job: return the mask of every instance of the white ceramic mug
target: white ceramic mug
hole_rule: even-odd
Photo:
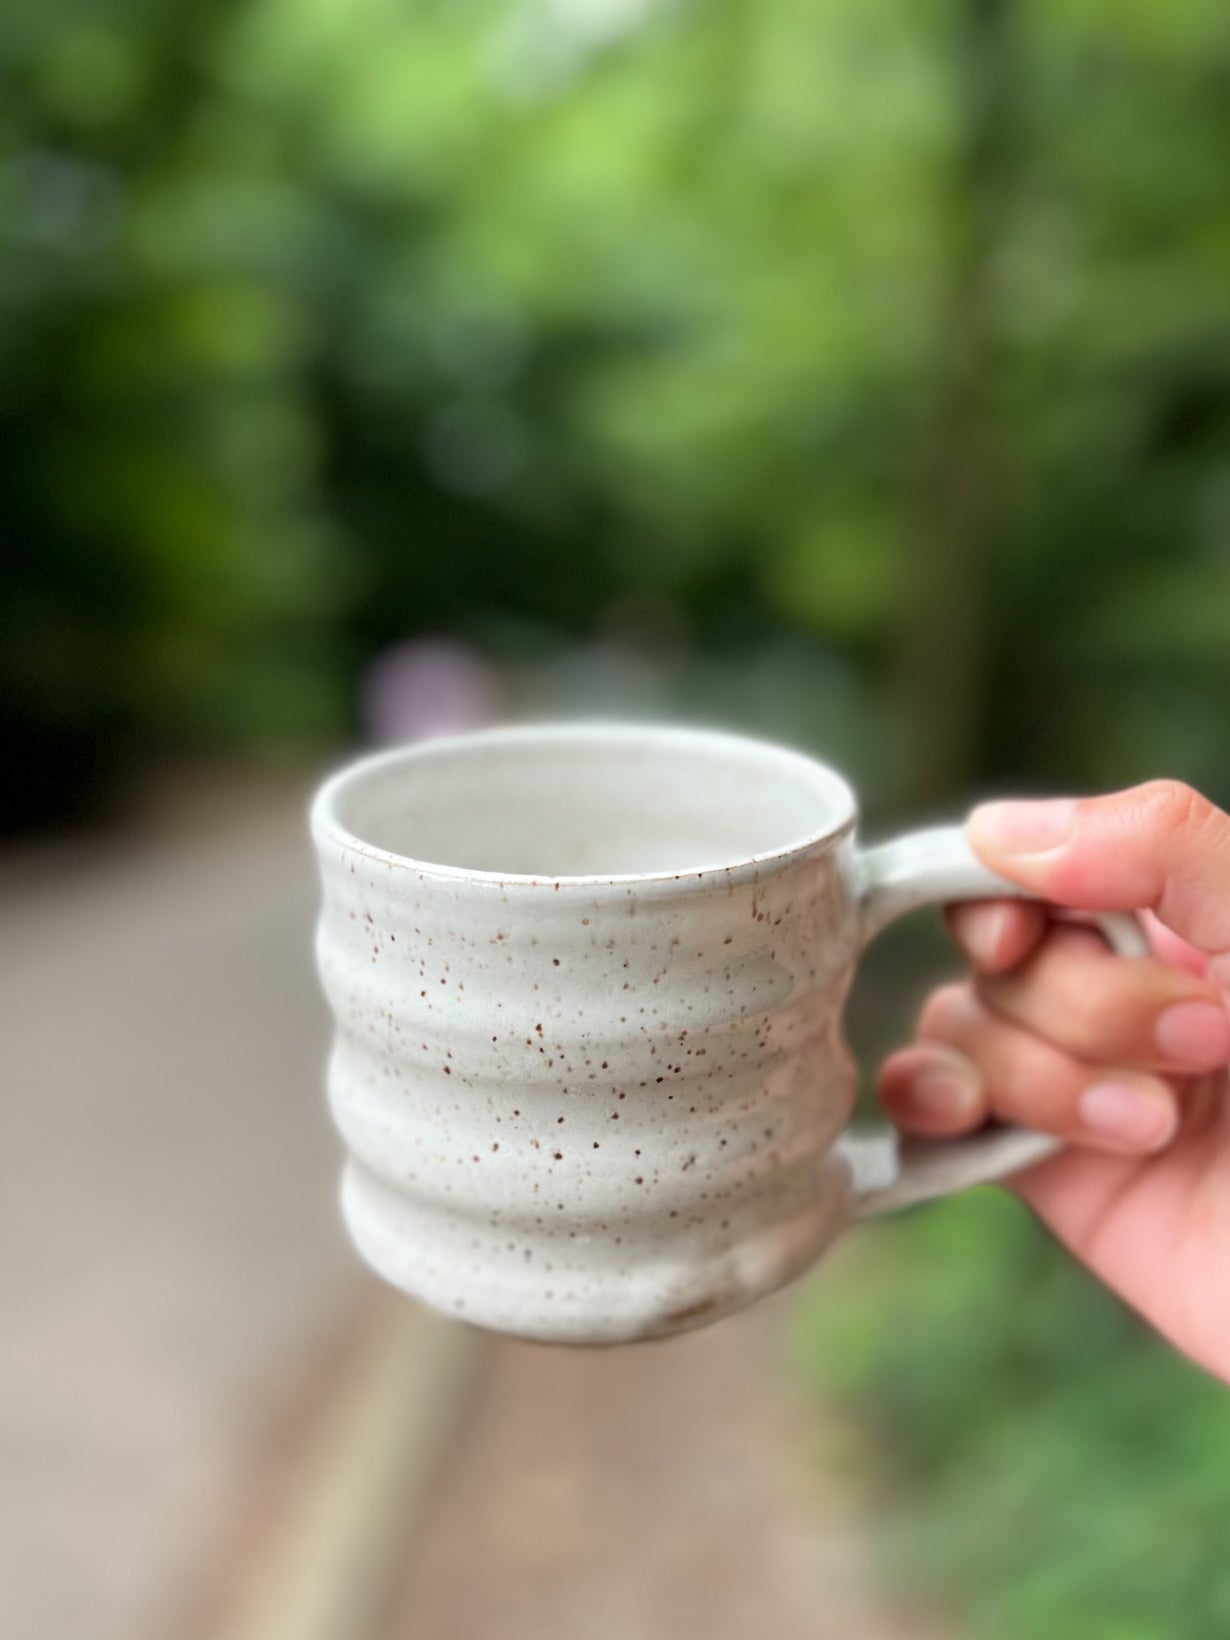
[[[857,848],[854,793],[837,773],[792,750],[723,733],[648,726],[571,725],[500,730],[422,744],[361,760],[325,783],[311,809],[324,893],[316,952],[337,1029],[328,1082],[333,1113],[350,1152],[341,1198],[348,1227],[363,1258],[394,1285],[457,1318],[535,1339],[593,1343],[657,1336],[712,1321],[777,1288],[811,1264],[842,1229],[862,1216],[1007,1175],[1054,1148],[1054,1139],[1005,1127],[955,1142],[899,1146],[891,1132],[847,1134],[856,1081],[841,1035],[841,1011],[862,945],[891,919],[921,904],[1021,893],[979,864],[958,827],[922,832],[865,852]],[[1099,918],[1108,941],[1126,955],[1146,950],[1134,918]]]

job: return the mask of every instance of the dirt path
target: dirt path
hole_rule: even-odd
[[[409,1558],[388,1640],[748,1640],[754,1635],[790,1640],[923,1640],[937,1631],[892,1609],[878,1590],[868,1552],[867,1525],[852,1506],[837,1457],[842,1443],[821,1427],[816,1409],[793,1398],[780,1352],[783,1308],[777,1300],[745,1316],[671,1342],[608,1351],[558,1350],[501,1341],[495,1345],[460,1443]]]
[[[0,1635],[72,1640],[181,1640],[173,1618],[225,1538],[226,1524],[317,1357],[353,1305],[363,1280],[338,1231],[335,1206],[337,1154],[320,1091],[325,1028],[309,958],[314,886],[298,789],[109,844],[8,856],[0,876],[0,1149],[6,1164],[0,1203],[0,1456]]]

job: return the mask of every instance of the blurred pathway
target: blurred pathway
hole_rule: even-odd
[[[551,1349],[500,1340],[490,1352],[483,1382],[435,1504],[412,1548],[388,1640],[750,1640],[924,1640],[938,1632],[893,1610],[875,1587],[866,1520],[854,1510],[842,1472],[849,1450],[813,1407],[791,1398],[781,1350],[782,1300],[720,1325],[670,1342],[603,1351]]]
[[[330,1338],[345,1321],[366,1286],[339,1233],[335,1210],[336,1151],[321,1097],[324,1025],[309,961],[314,888],[299,788],[254,801],[251,794],[169,817],[118,846],[32,851],[0,862],[0,1304],[0,1634],[50,1640],[179,1640],[178,1612],[225,1538],[226,1521],[258,1472],[277,1458],[272,1445]]]

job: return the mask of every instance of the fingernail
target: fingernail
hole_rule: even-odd
[[[1078,800],[1063,798],[1043,801],[1013,801],[984,804],[974,810],[970,818],[971,829],[979,841],[996,851],[1011,854],[1033,854],[1047,851],[1060,845],[1069,833],[1076,811]]]
[[[1009,914],[1002,906],[976,908],[980,911],[976,919],[971,917],[967,937],[964,942],[968,953],[975,962],[983,966],[992,966],[996,961]]]
[[[1208,1070],[1225,1063],[1230,1056],[1230,1017],[1222,1007],[1211,1001],[1193,1000],[1170,1005],[1159,1015],[1155,1028],[1155,1041],[1160,1052],[1169,1060],[1195,1070]]]
[[[1160,1094],[1126,1083],[1103,1082],[1091,1085],[1079,1096],[1078,1109],[1082,1124],[1098,1142],[1114,1148],[1132,1152],[1149,1152],[1160,1148],[1172,1137],[1177,1126],[1177,1112],[1172,1102]]]
[[[934,1120],[957,1121],[974,1113],[978,1103],[979,1091],[974,1077],[956,1065],[939,1061],[919,1071],[902,1090],[901,1100],[917,1115]]]

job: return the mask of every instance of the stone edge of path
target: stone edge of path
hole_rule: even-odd
[[[376,1631],[397,1579],[399,1563],[475,1386],[488,1341],[485,1335],[445,1319],[396,1294],[383,1294],[353,1322],[337,1363],[310,1408],[305,1426],[297,1431],[281,1485],[262,1509],[254,1499],[240,1505],[240,1528],[247,1528],[230,1565],[216,1568],[209,1613],[188,1630],[202,1640],[354,1640]]]

